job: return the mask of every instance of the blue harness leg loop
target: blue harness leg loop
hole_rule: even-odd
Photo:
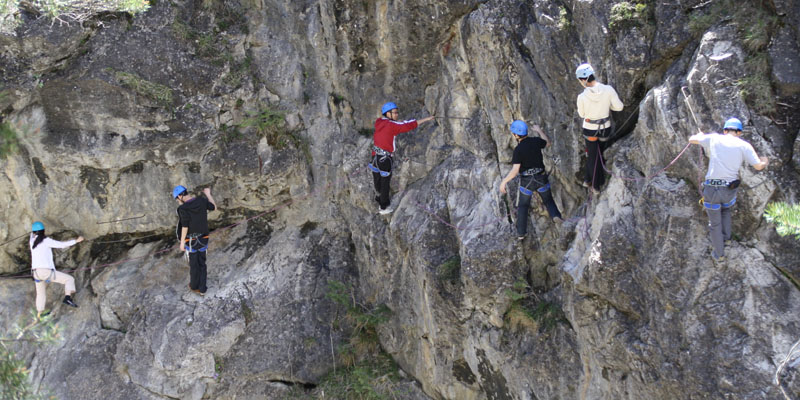
[[[379,168],[375,167],[371,162],[370,164],[369,162],[368,167],[371,171],[375,173],[379,173],[381,172]]]
[[[728,208],[732,206],[736,203],[736,197],[734,197],[731,201],[727,203],[723,203],[722,206],[724,208]]]
[[[718,203],[710,203],[703,201],[703,206],[708,209],[714,210],[718,210],[722,208],[729,208],[735,204],[736,203],[736,199],[735,197],[729,202],[720,204]]]
[[[548,182],[547,184],[543,186],[536,190],[539,192],[542,193],[549,191],[547,190],[550,190],[550,183]]]
[[[533,193],[534,192],[528,189],[523,186],[520,186],[519,189],[520,192],[525,195],[531,196]]]

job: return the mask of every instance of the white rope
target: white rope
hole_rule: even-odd
[[[797,340],[791,348],[784,360],[780,364],[775,373],[775,383],[778,387],[786,400],[792,400],[787,394],[781,384],[780,376],[789,361],[796,357],[795,352],[796,348],[800,345],[800,340]]]

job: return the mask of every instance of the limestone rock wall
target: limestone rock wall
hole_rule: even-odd
[[[400,397],[446,399],[533,399],[780,398],[774,372],[800,334],[798,277],[800,244],[778,236],[762,216],[768,201],[797,201],[797,119],[789,112],[796,99],[791,69],[800,62],[793,48],[797,4],[777,1],[770,11],[783,22],[768,45],[771,84],[781,105],[774,113],[757,113],[735,84],[751,57],[735,25],[723,19],[699,31],[692,29],[701,1],[649,2],[646,16],[609,26],[615,1],[244,1],[158,1],[142,16],[104,15],[82,26],[59,27],[31,18],[12,36],[2,36],[3,117],[20,131],[20,151],[2,160],[0,228],[0,271],[23,276],[29,267],[25,235],[32,221],[41,219],[56,238],[80,234],[94,240],[57,254],[57,265],[76,268],[79,310],[58,307],[59,286],[47,290],[64,338],[56,346],[21,350],[33,369],[34,383],[62,398],[283,398],[293,386],[314,386],[337,362],[330,349],[346,340],[347,332],[335,323],[343,310],[324,295],[329,279],[347,283],[362,304],[387,304],[393,314],[379,329],[381,345],[415,382]],[[689,134],[713,130],[734,114],[748,126],[745,138],[772,161],[764,173],[743,168],[727,265],[712,265],[698,186],[707,161],[694,145],[663,173],[651,178],[683,151]],[[514,143],[506,127],[513,118],[541,125],[553,141],[545,156],[555,199],[569,222],[557,227],[534,205],[526,242],[512,240],[513,197],[501,196],[496,188],[509,166]],[[614,85],[627,107],[613,117],[619,133],[606,155],[613,176],[601,194],[592,197],[579,185],[585,158],[573,101],[581,89],[573,76],[574,67],[585,60],[596,66],[600,80]],[[201,299],[186,290],[188,267],[174,246],[172,185],[182,183],[195,192],[210,185],[222,211],[211,214],[214,233],[209,257],[210,293]],[[393,215],[377,216],[368,162],[372,125],[382,102],[398,102],[403,117],[441,117],[399,138],[393,181]],[[9,327],[33,306],[33,287],[27,279],[0,280],[1,326]],[[800,396],[793,369],[788,369],[786,391]],[[520,304],[535,312],[533,317],[514,317]],[[522,283],[530,288],[523,300],[512,299]]]

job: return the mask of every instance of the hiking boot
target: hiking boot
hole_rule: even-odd
[[[716,264],[724,263],[725,261],[725,256],[716,256],[716,255],[712,249],[712,253],[711,254],[713,262]]]
[[[555,217],[552,219],[554,223],[559,224],[563,224],[564,222],[563,218],[559,217]]]
[[[205,295],[205,292],[203,292],[198,289],[192,289],[190,283],[188,286],[190,291],[191,291],[200,295],[203,296]]]
[[[78,308],[78,305],[72,300],[71,296],[65,296],[65,297],[62,302],[62,303],[75,308]]]
[[[586,188],[590,187],[590,183],[586,181],[583,181],[581,184],[581,186]]]

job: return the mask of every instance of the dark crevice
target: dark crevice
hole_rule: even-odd
[[[277,383],[285,385],[291,387],[297,387],[301,388],[305,390],[313,390],[318,386],[315,384],[306,382],[294,381],[290,381],[279,379],[271,379],[266,382],[273,383]]]

